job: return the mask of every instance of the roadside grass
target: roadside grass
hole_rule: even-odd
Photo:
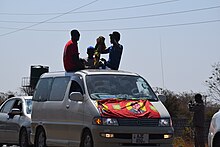
[[[175,137],[173,141],[173,147],[194,147],[194,143],[193,139],[188,139],[190,138],[184,139],[181,137]],[[205,146],[208,147],[207,143]]]

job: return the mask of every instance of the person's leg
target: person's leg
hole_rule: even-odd
[[[194,143],[195,147],[199,147],[198,140],[198,131],[197,127],[195,127],[194,132]]]
[[[205,143],[204,134],[204,128],[200,127],[199,127],[197,132],[198,132],[197,140],[198,140],[199,147],[205,147]]]

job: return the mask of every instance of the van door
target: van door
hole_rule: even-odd
[[[70,77],[55,77],[52,84],[51,91],[49,98],[45,103],[46,107],[45,109],[47,116],[45,119],[45,126],[47,134],[47,141],[48,145],[65,145],[65,147],[68,143],[68,134],[65,132],[67,132],[69,128],[68,127],[69,125],[67,121],[66,110],[65,101],[64,99],[67,87],[68,87],[70,81]]]
[[[84,103],[80,101],[71,101],[69,98],[70,93],[73,92],[81,92],[83,96],[84,92],[82,79],[80,76],[76,76],[72,78],[68,93],[68,98],[66,101],[66,108],[67,120],[69,125],[68,134],[69,145],[72,146],[79,146],[81,134],[84,124],[83,120],[84,112]]]

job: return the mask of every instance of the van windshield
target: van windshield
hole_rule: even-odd
[[[119,75],[90,75],[86,76],[86,82],[88,91],[91,98],[91,99],[96,100],[108,99],[112,98],[121,99],[142,99],[146,100],[157,101],[158,100],[155,94],[152,90],[148,83],[141,77],[139,76]]]

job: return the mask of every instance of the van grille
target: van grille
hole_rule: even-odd
[[[131,119],[119,118],[118,121],[119,125],[122,126],[142,126],[153,127],[157,127],[159,122],[159,119]]]

